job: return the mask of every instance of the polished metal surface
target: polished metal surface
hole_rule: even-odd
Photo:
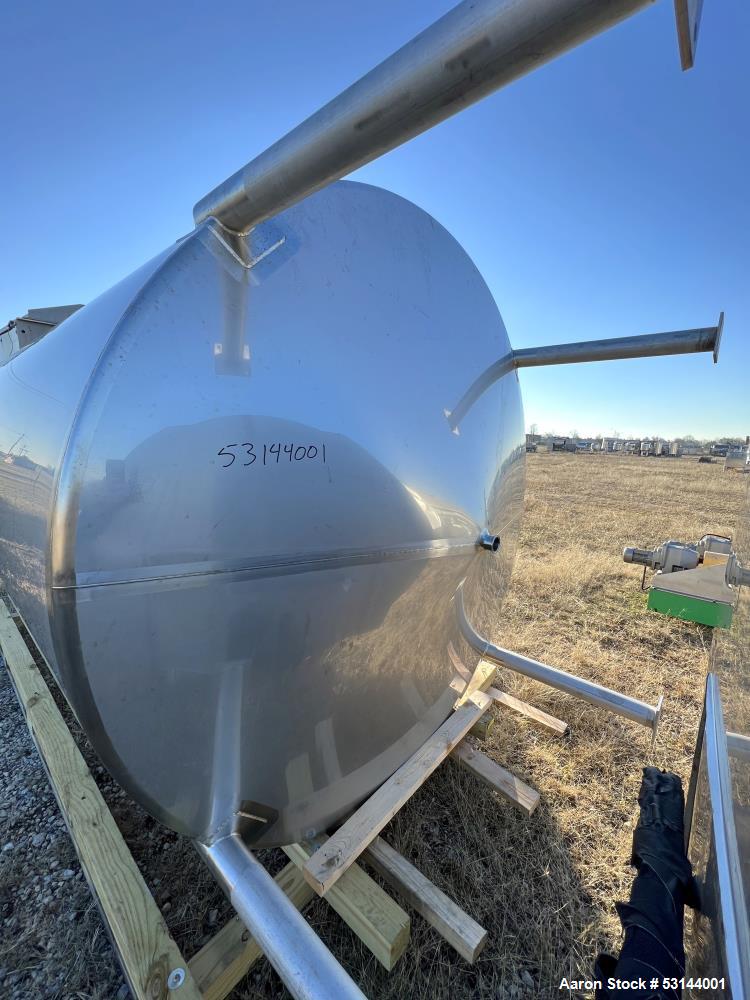
[[[723,311],[716,327],[633,336],[512,350],[494,362],[478,375],[454,407],[445,411],[451,427],[456,430],[474,404],[494,383],[514,370],[529,367],[540,367],[552,365],[628,359],[709,352],[713,353],[713,361],[717,364],[724,319]]]
[[[386,779],[445,720],[455,700],[455,679],[474,667],[478,655],[463,644],[450,599],[464,578],[472,617],[492,629],[512,568],[523,495],[524,429],[517,375],[511,373],[482,398],[456,437],[445,422],[444,409],[472,379],[474,368],[509,350],[507,335],[490,292],[464,250],[431,217],[399,197],[366,185],[339,182],[256,228],[239,257],[213,223],[206,223],[133,276],[79,312],[0,371],[0,453],[22,433],[27,467],[0,459],[0,575],[56,673],[95,748],[118,781],[157,818],[181,832],[209,841],[231,831],[238,812],[257,817],[242,834],[256,845],[287,843],[323,831]],[[484,531],[502,540],[499,552],[487,551],[476,543]]]
[[[675,0],[674,4],[681,65],[683,70],[687,70],[693,67],[697,45],[699,27],[703,4],[703,0]]]
[[[310,194],[426,130],[510,82],[647,6],[650,0],[465,0],[200,200],[193,210],[196,224],[213,217],[229,230],[244,232]]]
[[[501,543],[501,539],[496,535],[486,530],[480,534],[478,545],[484,549],[493,552],[498,552]]]
[[[700,887],[701,907],[686,928],[686,948],[689,977],[727,977],[727,988],[714,991],[685,991],[692,1000],[750,996],[750,588],[737,588],[731,629],[714,630],[704,711],[696,747],[686,812],[690,859]],[[745,562],[750,558],[750,485],[748,481],[742,506],[735,514],[732,543],[738,561]]]
[[[364,1000],[364,995],[335,959],[309,924],[238,836],[232,833],[211,845],[197,844],[198,849],[226,893],[235,911],[281,978],[295,1000]]]
[[[661,698],[655,707],[623,694],[604,687],[551,666],[499,647],[486,640],[474,629],[467,616],[464,604],[463,585],[460,585],[455,596],[456,615],[465,641],[484,658],[602,708],[650,728],[655,736],[661,713]]]
[[[696,754],[696,764],[690,792],[688,814],[691,821],[689,833],[689,855],[696,868],[700,887],[701,917],[696,920],[689,952],[693,966],[699,974],[722,975],[728,980],[727,989],[720,991],[720,995],[740,998],[750,995],[750,923],[742,873],[747,860],[747,842],[739,839],[735,816],[737,805],[731,772],[730,755],[746,770],[746,737],[733,733],[730,747],[725,726],[718,675],[710,672],[707,678],[704,711]]]

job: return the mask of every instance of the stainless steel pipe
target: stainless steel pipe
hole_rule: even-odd
[[[211,216],[233,232],[245,232],[257,224],[442,121],[512,81],[635,13],[654,0],[465,0],[200,200],[193,209],[196,225]]]
[[[718,359],[718,353],[723,322],[723,312],[716,327],[676,331],[553,345],[513,350],[513,368],[520,368],[575,363],[638,358],[707,352],[713,352],[715,363]]]
[[[456,613],[461,631],[468,644],[484,657],[496,663],[576,697],[652,729],[652,742],[656,735],[661,714],[662,698],[653,706],[559,669],[494,645],[477,633],[468,621],[465,612],[463,593],[463,584],[455,594]]]
[[[445,412],[452,429],[456,428],[477,400],[496,382],[509,372],[520,368],[611,360],[619,360],[693,353],[712,352],[715,364],[718,360],[724,317],[723,311],[715,327],[578,342],[513,350],[485,369],[468,388],[454,408]]]
[[[296,1000],[365,1000],[364,995],[328,950],[317,935],[237,834],[231,834],[208,846],[196,841],[196,846],[228,896],[235,910]]]

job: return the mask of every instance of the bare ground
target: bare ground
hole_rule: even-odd
[[[560,997],[559,979],[590,975],[598,950],[618,950],[620,934],[613,902],[627,897],[633,873],[627,865],[641,768],[651,762],[688,777],[711,641],[711,630],[646,612],[638,568],[621,563],[624,544],[653,545],[668,537],[692,541],[707,531],[732,534],[745,486],[742,476],[692,461],[540,453],[529,457],[526,515],[512,587],[498,615],[495,641],[651,702],[665,693],[665,717],[653,753],[647,731],[514,675],[502,676],[502,687],[571,723],[572,735],[563,742],[500,708],[486,752],[542,792],[541,808],[527,821],[451,762],[442,767],[384,831],[390,841],[489,930],[489,943],[473,968],[462,961],[417,914],[412,915],[412,942],[392,973],[385,972],[326,904],[318,900],[307,912],[313,925],[369,997],[467,1000],[471,998]],[[89,1000],[129,996],[4,670],[0,674],[0,994],[13,1000]],[[204,944],[229,915],[229,908],[188,842],[158,826],[117,787],[102,768],[67,713],[80,745],[175,938],[187,957]],[[288,995],[263,961],[234,992],[234,998],[268,998]],[[283,864],[280,852],[266,852],[263,859],[272,872]]]

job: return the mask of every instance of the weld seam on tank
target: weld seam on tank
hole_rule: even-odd
[[[77,574],[74,584],[53,586],[55,590],[74,589],[135,583],[146,583],[213,575],[245,574],[263,577],[299,573],[358,565],[397,561],[440,558],[471,555],[478,543],[457,539],[436,539],[429,542],[366,550],[354,550],[314,557],[291,557],[284,559],[277,557],[272,560],[262,557],[256,560],[242,560],[233,565],[209,562],[180,566],[148,567],[147,572],[136,569],[129,571],[96,571]]]

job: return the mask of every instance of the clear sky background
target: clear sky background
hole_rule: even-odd
[[[719,366],[708,355],[551,368],[522,373],[527,426],[560,432],[717,436],[750,434],[750,3],[734,0],[705,3],[695,69],[680,72],[672,0],[660,2],[352,175],[410,198],[444,224],[471,254],[495,295],[514,347],[714,325],[723,308],[726,322]],[[199,197],[453,6],[445,0],[381,0],[375,5],[339,0],[193,3],[182,0],[7,5],[2,15],[3,65],[0,99],[2,240],[0,247],[0,323],[34,307],[90,300],[192,227],[192,206]]]

